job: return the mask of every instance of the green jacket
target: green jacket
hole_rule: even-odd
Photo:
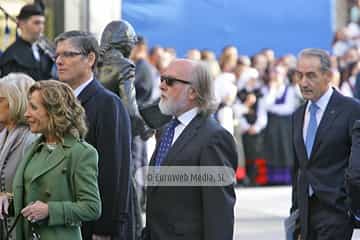
[[[81,236],[80,226],[82,221],[93,221],[100,217],[101,213],[101,204],[97,180],[98,178],[98,156],[96,151],[92,146],[85,142],[76,139],[69,135],[64,138],[64,142],[53,151],[54,157],[49,161],[44,161],[43,167],[36,172],[32,178],[28,198],[34,202],[38,200],[48,204],[49,216],[45,221],[40,221],[34,225],[35,230],[40,236],[42,240],[54,240],[58,239],[75,240],[82,239]],[[15,217],[24,207],[24,187],[23,174],[27,164],[41,144],[41,137],[32,144],[19,165],[16,172],[13,184]],[[16,240],[27,240],[24,231],[24,217],[21,217],[16,226]]]

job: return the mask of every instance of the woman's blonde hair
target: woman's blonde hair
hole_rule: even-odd
[[[37,90],[42,99],[42,103],[48,114],[49,119],[47,132],[62,141],[66,134],[70,134],[77,138],[84,139],[87,132],[87,128],[85,120],[85,111],[78,100],[76,98],[71,88],[67,84],[54,80],[37,81],[29,90],[29,98]]]
[[[32,78],[25,74],[21,73],[11,73],[6,76],[0,79],[0,97],[4,97],[8,102],[9,106],[10,120],[14,122],[17,125],[26,124],[26,121],[24,115],[27,105],[27,93],[29,89],[35,82]]]

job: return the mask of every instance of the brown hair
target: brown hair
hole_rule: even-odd
[[[85,120],[85,111],[78,100],[76,98],[71,88],[67,84],[54,80],[37,81],[29,90],[29,97],[34,91],[39,91],[44,106],[47,111],[49,117],[48,132],[57,138],[62,141],[66,134],[70,134],[77,138],[84,139],[87,132],[87,128]]]

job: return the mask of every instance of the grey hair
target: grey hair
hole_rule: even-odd
[[[25,119],[24,114],[26,110],[28,101],[27,97],[27,93],[30,88],[35,82],[31,77],[25,74],[21,73],[11,73],[0,79],[0,96],[5,97],[9,104],[10,121],[11,119],[16,125],[27,124]]]
[[[99,56],[99,46],[98,42],[94,36],[91,33],[82,31],[77,31],[73,30],[75,31],[70,31],[62,33],[55,38],[55,45],[57,46],[59,42],[66,41],[64,40],[69,40],[74,47],[76,48],[85,56],[89,55],[92,51],[95,55],[95,62],[93,66],[92,67],[93,70],[95,70]]]
[[[312,48],[306,48],[308,49],[304,49],[299,53],[298,58],[305,56],[309,56],[316,57],[320,60],[320,70],[324,72],[328,72],[331,71],[331,61],[330,56],[328,52],[322,49]]]
[[[203,114],[209,115],[214,112],[217,108],[218,104],[215,97],[214,90],[214,80],[212,76],[211,72],[207,64],[202,62],[198,62],[194,68],[192,72],[190,81],[192,82],[192,88],[196,91],[197,95],[197,99],[196,99],[200,112],[205,113]]]

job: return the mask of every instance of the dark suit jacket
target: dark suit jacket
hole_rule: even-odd
[[[47,54],[46,55],[39,47],[40,60],[39,62],[35,60],[31,46],[30,42],[27,42],[20,37],[17,37],[16,41],[10,46],[6,50],[0,57],[0,77],[3,77],[10,73],[19,72],[24,73],[30,76],[35,80],[46,80],[51,78],[51,70],[54,63]]]
[[[352,145],[350,158],[349,163],[349,168],[346,175],[346,182],[349,196],[351,212],[356,214],[358,217],[360,214],[360,163],[359,159],[360,155],[360,120],[356,120],[353,127],[352,138]],[[356,221],[356,227],[360,229],[360,221]]]
[[[304,116],[306,108],[306,104],[302,105],[293,115],[293,138],[295,166],[295,175],[293,183],[293,194],[292,211],[299,207],[300,215],[301,234],[305,239],[307,232],[308,220],[308,190],[310,184],[320,202],[339,211],[346,213],[348,209],[347,198],[347,194],[345,188],[345,171],[348,167],[351,144],[351,132],[355,120],[360,118],[360,106],[358,102],[352,99],[343,96],[335,90],[334,90],[318,127],[313,148],[309,159],[308,159],[303,138],[303,132]]]
[[[354,91],[354,97],[358,99],[360,99],[360,74],[359,72],[356,76],[355,86]]]
[[[88,123],[89,131],[85,140],[97,149],[99,156],[99,187],[102,204],[102,215],[98,221],[85,223],[82,228],[83,234],[87,239],[91,239],[91,234],[94,233],[100,235],[110,235],[115,236],[127,226],[123,224],[129,222],[130,168],[130,146],[131,130],[129,117],[119,97],[107,90],[95,79],[81,92],[78,98],[85,109]]]
[[[178,240],[182,239],[191,240],[232,240],[233,234],[235,194],[233,185],[223,187],[173,187],[161,186],[148,188],[147,197],[147,224],[144,232],[147,233],[147,239],[156,240]],[[235,169],[237,165],[237,156],[235,144],[232,136],[224,129],[212,118],[203,116],[198,114],[189,124],[184,130],[174,144],[163,161],[162,165],[175,166],[226,166]],[[155,152],[150,164],[154,165]]]

